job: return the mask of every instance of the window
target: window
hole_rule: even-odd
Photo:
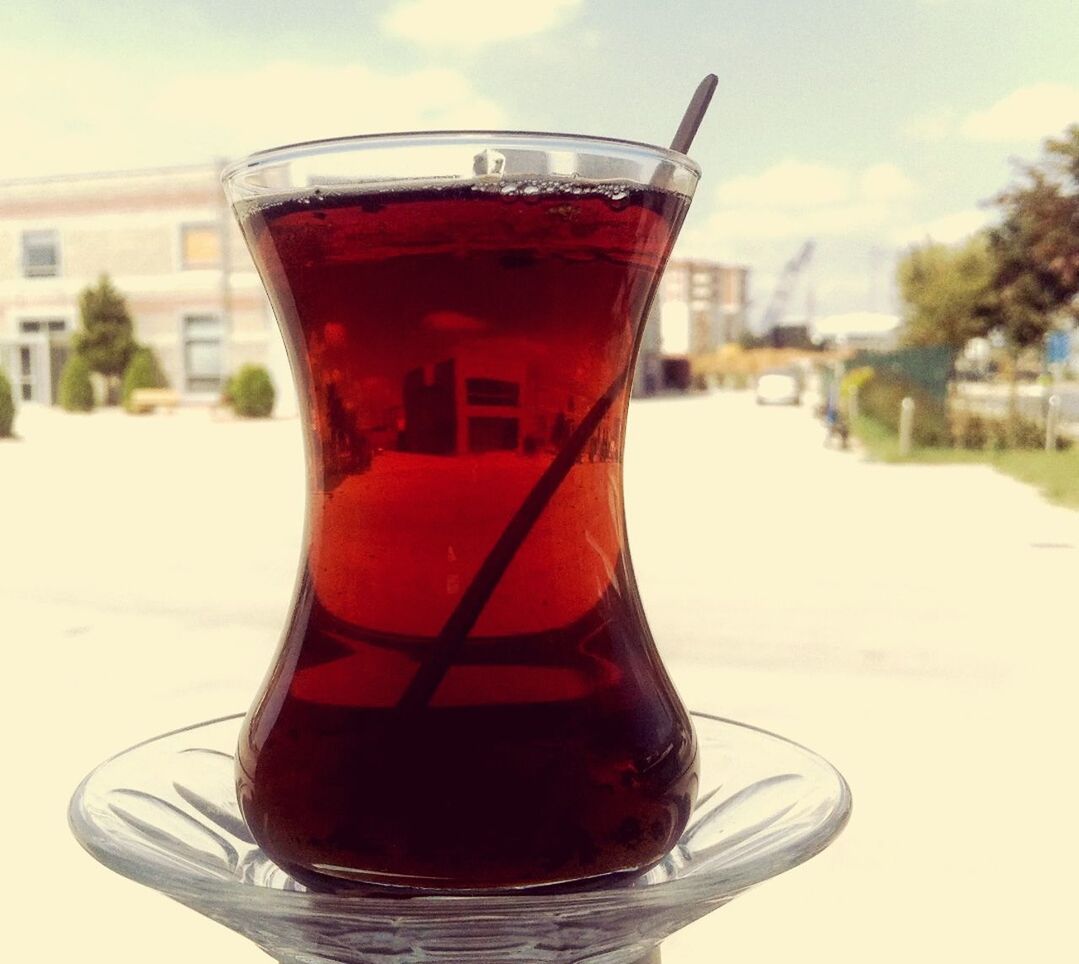
[[[467,401],[469,405],[486,406],[517,406],[519,402],[519,385],[515,382],[497,379],[473,377],[467,378],[465,382]]]
[[[51,277],[59,275],[59,238],[56,230],[36,230],[22,232],[22,264],[24,277]]]
[[[67,330],[67,321],[62,318],[50,318],[46,319],[25,319],[19,321],[19,329],[21,334],[38,334],[42,333],[53,334],[62,333]]]
[[[515,418],[477,416],[468,418],[468,444],[470,452],[514,451],[518,448],[519,432],[519,421]]]
[[[21,397],[23,401],[33,401],[34,375],[33,357],[30,347],[25,345],[19,347],[19,380],[21,384]]]
[[[181,226],[181,266],[185,269],[214,268],[220,265],[221,257],[221,239],[219,227],[214,224],[191,224]]]
[[[223,331],[220,319],[212,315],[196,315],[183,318],[183,343],[186,390],[190,392],[215,392],[221,389],[223,366]]]

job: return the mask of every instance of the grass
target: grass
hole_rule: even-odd
[[[1009,450],[1005,451],[915,447],[907,457],[900,454],[897,436],[882,424],[866,416],[859,416],[854,425],[854,435],[859,439],[872,459],[890,463],[933,464],[986,464],[1018,480],[1036,487],[1050,502],[1079,510],[1079,445],[1073,445],[1068,451],[1048,452],[1041,450]]]
[[[991,463],[999,470],[1019,480],[1035,486],[1053,503],[1079,509],[1079,447],[1073,446],[1070,450],[1063,452],[1052,452],[1019,450],[997,453]]]

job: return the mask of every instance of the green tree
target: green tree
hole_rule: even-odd
[[[913,247],[900,261],[897,270],[897,280],[904,307],[903,344],[910,346],[949,346],[959,351],[972,338],[986,335],[992,322],[991,299],[995,267],[988,238],[980,233],[958,247],[932,242]]]
[[[73,353],[68,358],[61,373],[58,390],[58,400],[61,407],[68,412],[90,412],[94,406],[93,390],[90,378],[90,366],[81,355]]]
[[[11,386],[3,370],[0,368],[0,438],[11,437],[15,411]]]
[[[106,380],[108,404],[116,404],[119,377],[124,371],[136,348],[131,317],[125,300],[113,286],[107,275],[102,274],[97,284],[83,290],[78,298],[83,329],[74,336],[74,349],[86,362],[91,370],[104,376]]]
[[[137,347],[124,371],[122,382],[121,401],[126,410],[131,411],[131,399],[135,390],[143,388],[168,388],[168,381],[153,350],[145,346]]]

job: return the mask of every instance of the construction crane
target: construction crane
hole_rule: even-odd
[[[802,246],[798,253],[786,263],[767,307],[764,312],[759,329],[763,336],[774,338],[776,330],[785,314],[787,303],[794,287],[800,276],[812,259],[815,243],[813,239],[809,239]]]

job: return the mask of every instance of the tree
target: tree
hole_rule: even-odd
[[[86,360],[78,354],[72,354],[68,358],[61,373],[58,389],[58,400],[61,407],[68,412],[90,412],[94,406],[93,390],[90,379],[90,369]]]
[[[1021,350],[1041,344],[1049,331],[1068,315],[1075,318],[1079,308],[1079,125],[1071,125],[1060,139],[1047,139],[1040,162],[1020,166],[1021,179],[995,198],[1002,211],[1001,223],[989,233],[995,264],[990,312],[996,329],[1006,337],[1012,358],[1013,377],[1008,419],[1014,424],[1017,419],[1017,391],[1014,377]]]
[[[11,437],[15,411],[11,386],[3,370],[0,368],[0,438]]]
[[[961,245],[953,246],[930,242],[912,248],[899,262],[897,276],[900,294],[905,307],[905,322],[902,339],[907,346],[948,346],[960,351],[970,339],[986,335],[992,322],[990,310],[995,267],[987,236],[980,234]]]
[[[1000,225],[991,232],[991,245],[996,261],[993,314],[1015,355],[1023,348],[1041,343],[1046,333],[1065,317],[1079,317],[1079,129],[1079,125],[1072,125],[1061,138],[1046,140],[1042,161],[1021,166],[1021,180],[995,198],[1004,213]]]
[[[134,411],[131,402],[133,394],[139,388],[168,388],[168,381],[153,350],[146,346],[138,346],[133,354],[130,361],[124,371],[122,382],[121,399],[123,406],[129,411]]]
[[[74,339],[74,349],[86,362],[90,369],[104,376],[106,380],[108,404],[116,404],[119,375],[123,373],[136,348],[132,328],[132,322],[125,299],[116,291],[107,275],[102,274],[96,286],[89,286],[80,293],[79,304],[83,330],[77,333]]]

